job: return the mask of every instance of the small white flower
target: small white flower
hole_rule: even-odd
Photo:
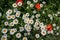
[[[8,30],[5,28],[3,28],[2,31],[2,33],[6,34]]]
[[[55,16],[58,16],[58,14],[55,14]]]
[[[6,25],[4,26],[8,26],[8,21],[7,21],[3,23]]]
[[[18,6],[16,5],[18,4],[14,3],[12,5],[14,8]]]
[[[24,27],[27,32],[30,32],[32,28],[29,24],[25,24],[25,26]]]
[[[41,36],[38,34],[36,34],[35,37],[38,38]]]
[[[56,35],[59,35],[59,33],[56,33]]]
[[[57,13],[58,14],[60,14],[59,10]]]
[[[37,3],[39,1],[37,0],[33,0],[33,2]]]
[[[32,33],[28,32],[28,36],[29,35]]]
[[[39,18],[40,16],[40,14],[36,14],[36,18]]]
[[[55,27],[56,25],[54,22],[53,26]]]
[[[27,1],[27,4],[30,5],[31,3],[31,1]]]
[[[41,12],[44,14],[45,14],[45,11]]]
[[[27,37],[23,37],[23,39],[21,40],[28,40]]]
[[[7,19],[10,20],[11,19],[11,15],[7,15]]]
[[[31,18],[28,22],[29,24],[33,24],[34,22]]]
[[[24,31],[24,27],[19,27],[20,31],[20,32]]]
[[[18,2],[17,6],[18,4],[18,6],[22,6],[22,2]]]
[[[26,13],[26,16],[29,16],[29,13]]]
[[[11,18],[14,19],[15,19],[15,15],[11,15]]]
[[[29,34],[25,33],[24,32],[24,36],[27,36]]]
[[[24,23],[29,23],[29,18],[25,18],[24,21]]]
[[[40,25],[40,27],[44,26],[43,22],[41,22]]]
[[[18,11],[16,13],[16,17],[19,17],[21,13],[22,12]]]
[[[40,32],[42,33],[41,34],[44,36],[46,35],[46,31],[44,30]]]
[[[50,19],[53,20],[53,17],[51,15]]]
[[[16,38],[21,38],[21,33],[17,33],[16,36]]]
[[[9,9],[6,13],[7,15],[12,14],[12,9]]]
[[[2,15],[2,13],[0,13],[0,18]]]
[[[49,14],[48,13],[48,17],[51,17],[53,15]]]
[[[46,4],[46,2],[44,1],[41,3]]]
[[[41,9],[43,6],[43,4],[40,4]]]
[[[59,26],[56,27],[58,31],[59,27]]]
[[[32,4],[30,4],[31,9],[33,7],[35,6]]]
[[[18,30],[14,28],[12,29],[10,29],[10,35],[14,35],[14,33]]]
[[[17,12],[19,10],[16,8],[12,11]]]
[[[34,19],[35,16],[33,15],[32,14],[31,19]]]
[[[53,29],[54,30],[56,30],[55,26]]]
[[[14,24],[18,24],[18,19],[14,19],[13,22]]]
[[[53,30],[49,31],[48,32],[49,35],[50,33],[53,34]]]
[[[36,10],[34,10],[33,12],[35,15],[36,11]]]
[[[10,22],[9,26],[14,26],[14,23],[12,22]]]
[[[1,38],[1,40],[7,40],[7,36],[5,35],[4,34]]]

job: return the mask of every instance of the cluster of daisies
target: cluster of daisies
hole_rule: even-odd
[[[28,37],[26,36],[29,36],[33,34],[31,31],[39,31],[39,33],[36,33],[34,37],[38,39],[39,38],[42,36],[40,35],[44,36],[48,34],[52,34],[55,35],[53,34],[59,35],[58,29],[59,31],[59,26],[56,25],[56,23],[54,23],[51,25],[52,24],[47,25],[43,23],[45,22],[41,22],[39,18],[41,17],[39,16],[41,16],[39,12],[38,14],[36,10],[34,10],[32,11],[33,15],[29,15],[31,14],[28,12],[23,14],[22,17],[21,16],[22,13],[24,13],[20,11],[16,8],[23,5],[23,1],[21,0],[17,0],[17,2],[12,4],[12,5],[14,9],[8,9],[6,12],[6,21],[4,23],[5,26],[10,26],[8,27],[12,26],[13,28],[9,29],[5,28],[3,28],[1,32],[3,33],[3,37],[2,35],[1,40],[8,40],[8,34],[7,34],[9,30],[9,34],[14,36],[15,34],[15,37],[19,39],[20,38],[22,38],[22,40],[28,40]],[[36,7],[37,10],[41,9],[44,5],[45,4],[47,3],[44,1],[40,4],[39,5],[38,0],[33,0],[34,4],[30,1],[27,1],[27,5],[29,5],[25,8],[28,9],[29,9],[29,6],[31,8]],[[19,24],[19,22],[18,18],[21,18],[22,18],[22,19],[24,23],[25,24],[21,27],[19,27],[19,30],[16,28],[13,27],[16,25],[19,26],[16,24]],[[48,14],[48,17],[52,20],[53,20],[53,16],[58,16],[56,15],[60,14],[60,12],[57,13],[59,14],[52,14],[54,15]],[[2,15],[2,13],[0,13],[0,18]],[[52,27],[53,25],[53,30],[52,31]],[[35,3],[37,3],[36,5],[35,7]],[[44,10],[43,13],[44,14],[45,14]],[[23,31],[23,35],[22,33]]]

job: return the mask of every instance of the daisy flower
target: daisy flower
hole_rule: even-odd
[[[29,22],[29,24],[33,24],[35,22],[31,19],[27,22]]]
[[[11,15],[7,15],[7,19],[10,20],[11,19]]]
[[[44,1],[41,3],[46,4],[46,2]]]
[[[7,40],[7,36],[3,35],[1,38],[1,40]]]
[[[55,27],[56,25],[54,22],[53,26]]]
[[[29,16],[29,13],[26,13],[26,16]]]
[[[36,14],[36,16],[34,17],[39,18],[40,16],[40,14]]]
[[[23,37],[23,39],[21,40],[28,40],[27,37]]]
[[[7,15],[12,14],[12,9],[9,9],[6,13]]]
[[[19,31],[21,32],[24,31],[24,27],[19,27]]]
[[[42,32],[41,30],[41,35],[45,36],[46,35],[46,31],[44,29]]]
[[[3,34],[6,34],[8,30],[5,28],[3,28],[2,31]]]
[[[12,22],[10,22],[9,26],[14,26],[14,23]]]
[[[11,15],[11,19],[15,19],[15,15]]]
[[[33,0],[34,3],[37,3],[39,1],[37,0]]]
[[[39,34],[35,34],[35,37],[38,38],[41,36]]]
[[[37,11],[35,10],[33,10],[34,15]]]
[[[17,11],[15,15],[17,17],[19,17],[21,13],[20,11]]]
[[[18,6],[22,6],[22,2],[18,2],[17,4]]]
[[[16,36],[16,38],[21,38],[21,33],[17,33]]]
[[[43,6],[43,4],[40,4],[41,9]]]
[[[3,23],[6,25],[4,26],[8,26],[8,21],[7,21]]]
[[[16,12],[19,10],[16,8],[14,8],[13,11]]]
[[[33,8],[35,6],[32,4],[30,4],[30,7]]]
[[[14,29],[10,29],[10,35],[14,35],[17,30],[18,29],[12,28]]]
[[[27,4],[30,5],[31,3],[31,1],[27,1]]]
[[[16,5],[18,4],[14,3],[12,5],[14,8],[18,6]]]
[[[13,22],[14,24],[18,24],[18,19],[14,19]]]

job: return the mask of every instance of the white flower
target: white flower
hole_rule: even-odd
[[[60,27],[59,26],[55,27],[57,28],[57,31]]]
[[[38,34],[36,34],[35,37],[38,38],[41,36]]]
[[[24,23],[28,23],[29,22],[29,18],[25,18],[24,21]]]
[[[34,10],[33,12],[35,15],[36,11],[36,10]]]
[[[41,12],[44,14],[45,14],[45,11]]]
[[[58,14],[55,14],[55,16],[58,16]]]
[[[15,15],[17,16],[15,17],[19,17],[21,13],[20,11],[17,11]]]
[[[28,40],[27,37],[23,37],[23,39],[21,40]]]
[[[28,32],[28,36],[29,35],[32,33]]]
[[[29,13],[26,13],[26,16],[29,16]]]
[[[56,30],[55,26],[53,29],[54,30]]]
[[[25,24],[25,26],[24,27],[27,32],[30,32],[32,28],[29,24]]]
[[[7,40],[7,36],[5,35],[4,34],[1,38],[1,40]]]
[[[18,6],[16,5],[18,4],[14,3],[12,5],[14,8]]]
[[[27,4],[30,5],[31,3],[31,1],[27,1]]]
[[[17,33],[16,36],[16,38],[21,38],[21,33]]]
[[[58,14],[60,14],[59,10],[57,13]]]
[[[29,24],[33,24],[34,22],[31,18],[28,22]]]
[[[11,15],[7,15],[7,19],[10,20],[11,19]]]
[[[14,26],[14,23],[12,22],[10,22],[9,26]]]
[[[43,22],[41,22],[40,25],[40,27],[44,26]]]
[[[50,19],[53,20],[53,17],[51,15]]]
[[[31,9],[33,7],[35,6],[32,4],[30,4]]]
[[[8,25],[8,21],[7,21],[5,22],[4,23],[6,27]]]
[[[53,30],[49,31],[48,32],[49,35],[50,33],[53,34]]]
[[[19,27],[20,32],[24,31],[24,27]]]
[[[12,29],[10,29],[10,35],[14,35],[14,33],[18,30],[14,28]]]
[[[2,33],[6,34],[8,30],[5,28],[3,28],[2,31]]]
[[[24,36],[27,36],[29,34],[25,33],[24,32]]]
[[[59,35],[58,31],[56,34],[57,35]]]
[[[37,3],[39,1],[37,0],[33,0],[33,2]]]
[[[44,29],[42,32],[41,30],[41,35],[45,36],[46,35],[46,31]]]
[[[36,14],[36,16],[34,17],[39,18],[40,16],[40,14]]]
[[[15,19],[15,15],[11,15],[11,18],[14,19]]]
[[[54,22],[53,26],[55,27],[56,25]]]
[[[14,24],[18,24],[18,19],[14,19],[13,22]]]
[[[18,6],[22,6],[22,2],[18,2],[17,6],[18,4]]]
[[[16,12],[18,11],[16,7],[13,11]]]
[[[2,13],[0,13],[0,18],[2,15]]]
[[[41,3],[46,4],[46,2],[44,1]]]
[[[31,19],[34,19],[35,16],[33,15],[32,14]]]
[[[43,6],[43,4],[40,4],[41,9]]]
[[[49,14],[48,13],[48,17],[51,17],[53,15]]]
[[[6,13],[7,15],[12,14],[12,9],[9,9]]]
[[[46,30],[46,25],[42,26],[41,25],[41,30]]]

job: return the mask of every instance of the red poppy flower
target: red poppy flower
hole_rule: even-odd
[[[52,30],[52,25],[50,24],[48,24],[46,28],[49,32],[50,31]]]
[[[41,8],[39,3],[38,2],[35,6],[36,9],[40,10]]]
[[[18,2],[22,2],[23,4],[23,1],[21,0],[17,0],[16,3],[17,5]]]

